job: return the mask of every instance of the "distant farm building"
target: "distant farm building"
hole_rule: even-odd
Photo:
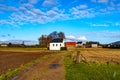
[[[92,42],[91,47],[93,48],[97,48],[98,46],[98,42]]]
[[[97,48],[99,44],[99,42],[94,42],[90,41],[85,43],[87,44],[85,45],[87,48],[91,48],[89,47],[93,48]]]
[[[67,49],[74,48],[76,47],[76,42],[66,42],[66,45]]]
[[[61,50],[62,47],[65,47],[64,39],[60,38],[57,38],[53,39],[50,43],[49,49],[52,50]]]
[[[7,47],[9,45],[5,43],[1,43],[3,44],[0,44],[1,47]]]
[[[83,47],[83,43],[81,42],[77,42],[76,45],[76,47]]]

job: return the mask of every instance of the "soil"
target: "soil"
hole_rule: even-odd
[[[14,70],[16,68],[20,67],[20,66],[29,62],[32,60],[33,60],[39,57],[44,55],[51,54],[51,52],[17,52],[13,51],[15,52],[9,51],[0,51],[0,75],[5,73],[9,71],[10,70]]]
[[[61,53],[59,53],[57,54],[52,55],[45,59],[41,60],[37,63],[31,66],[26,70],[22,71],[19,75],[16,76],[12,79],[19,80],[64,80],[65,79],[64,75],[65,77],[63,61],[64,57]]]

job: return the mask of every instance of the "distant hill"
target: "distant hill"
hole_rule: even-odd
[[[120,48],[120,41],[118,41],[108,44],[108,47],[111,48]]]
[[[120,41],[115,41],[117,42],[110,43],[113,45],[120,45]]]
[[[29,40],[9,40],[7,41],[0,41],[0,44],[4,43],[9,44],[9,43],[16,44],[23,44],[24,43],[26,45],[34,45],[39,43],[37,41]]]
[[[120,48],[120,41],[115,41],[117,42],[113,42],[108,44],[102,44],[102,47],[105,48]]]

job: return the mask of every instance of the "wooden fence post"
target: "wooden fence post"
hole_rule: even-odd
[[[80,51],[77,51],[76,62],[77,63],[79,63],[81,61],[80,57],[81,59],[80,55]]]

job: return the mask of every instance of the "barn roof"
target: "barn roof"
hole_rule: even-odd
[[[58,43],[63,42],[63,39],[61,38],[56,38],[52,40],[51,43]]]
[[[76,42],[66,42],[66,45],[76,45]]]

